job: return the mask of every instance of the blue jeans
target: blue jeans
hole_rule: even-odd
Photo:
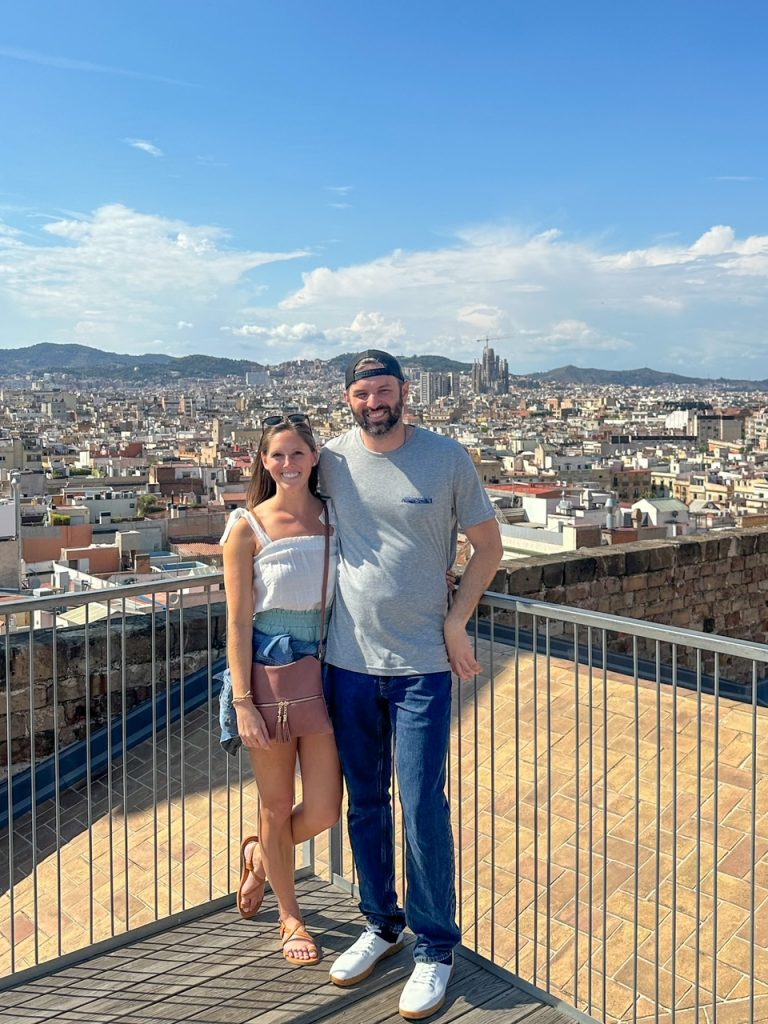
[[[414,960],[448,962],[461,936],[455,921],[454,849],[449,807],[444,790],[451,712],[451,677],[449,672],[406,676],[367,675],[328,665],[326,693],[348,794],[348,828],[359,879],[360,908],[372,930],[392,942],[407,924],[416,936]],[[393,734],[395,738],[395,761],[406,839],[405,861],[407,885],[405,913],[399,906],[395,885],[393,821],[390,790]]]

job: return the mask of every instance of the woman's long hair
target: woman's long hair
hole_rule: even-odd
[[[266,454],[274,437],[283,432],[290,431],[299,437],[310,449],[313,453],[317,453],[317,446],[308,421],[301,423],[282,422],[264,429],[262,434],[257,452],[254,458],[254,466],[246,497],[246,507],[251,509],[274,495],[277,489],[275,482],[269,473],[264,467],[261,456]],[[309,478],[308,484],[311,495],[317,495],[318,468],[316,464],[312,469]]]

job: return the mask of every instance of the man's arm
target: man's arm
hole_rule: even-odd
[[[462,679],[468,679],[481,670],[481,666],[476,660],[470,639],[466,631],[466,625],[499,566],[503,553],[499,527],[495,517],[463,531],[473,548],[473,553],[462,576],[460,585],[454,596],[452,604],[444,622],[444,637],[452,671]]]

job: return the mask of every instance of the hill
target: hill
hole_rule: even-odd
[[[765,389],[768,385],[768,381],[761,381],[719,378],[715,379],[686,376],[664,371],[657,371],[647,367],[630,370],[605,370],[594,368],[583,368],[572,365],[567,365],[552,370],[525,375],[529,379],[554,383],[596,385],[617,385],[627,387],[653,387],[674,385],[683,386],[724,386],[736,389]]]
[[[471,364],[454,360],[447,357],[436,355],[407,355],[399,354],[395,356],[403,367],[415,367],[428,372],[468,372],[471,368]],[[329,365],[345,369],[348,364],[355,356],[357,352],[349,352],[334,357],[328,361]]]
[[[177,357],[161,354],[128,355],[104,351],[93,347],[75,344],[60,344],[46,342],[23,348],[1,350],[0,355],[0,371],[4,374],[62,372],[69,372],[86,376],[126,379],[158,379],[171,373],[184,377],[209,377],[233,375],[244,377],[246,372],[263,368],[261,364],[250,361],[200,355]]]
[[[0,374],[40,374],[52,372],[72,373],[83,377],[159,381],[170,376],[184,378],[245,377],[246,372],[263,369],[264,365],[254,361],[199,355],[176,357],[160,353],[134,355],[114,353],[83,345],[45,342],[23,348],[0,350]],[[550,370],[527,374],[511,375],[511,381],[580,385],[638,387],[683,386],[703,386],[724,387],[736,390],[768,390],[768,380],[716,379],[687,376],[645,367],[631,370],[607,370],[567,365]],[[432,354],[401,354],[396,356],[404,367],[434,372],[465,372],[471,369],[471,364]],[[329,366],[343,370],[356,353],[348,352],[327,360]]]
[[[228,376],[244,377],[247,372],[264,368],[263,364],[254,361],[197,355],[178,357],[158,353],[135,355],[110,352],[78,344],[45,342],[22,348],[0,350],[0,374],[38,374],[54,372],[71,373],[89,377],[131,380],[159,380],[172,375],[187,378],[208,378]],[[470,369],[470,365],[437,355],[397,356],[404,366],[416,366],[422,370],[438,372],[465,371]],[[335,357],[328,364],[344,368],[356,353],[349,352]]]

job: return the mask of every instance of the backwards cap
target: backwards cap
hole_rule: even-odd
[[[398,360],[395,357],[381,350],[370,349],[357,355],[347,367],[345,377],[345,389],[349,388],[352,384],[359,380],[380,375],[390,375],[402,381],[406,380]],[[369,365],[369,360],[381,365]],[[360,363],[366,363],[360,369]]]

